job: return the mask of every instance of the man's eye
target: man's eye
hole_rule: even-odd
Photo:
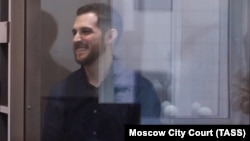
[[[84,29],[79,32],[82,34],[88,34],[92,33],[92,30]]]
[[[72,30],[72,34],[75,35],[76,33],[76,31],[74,30]]]

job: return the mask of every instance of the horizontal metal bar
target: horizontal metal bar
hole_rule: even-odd
[[[9,26],[9,22],[7,21],[3,21],[5,22],[0,22],[0,43],[8,43],[9,41],[9,36],[8,38],[9,34],[9,28],[8,30]]]
[[[6,106],[0,105],[0,113],[3,113],[8,114],[9,112],[9,108]]]

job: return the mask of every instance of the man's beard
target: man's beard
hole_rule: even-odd
[[[87,57],[83,59],[77,59],[76,55],[75,53],[75,58],[76,62],[80,65],[90,65],[96,61],[106,50],[106,47],[105,46],[101,46],[100,44],[99,50],[93,50],[89,53]]]

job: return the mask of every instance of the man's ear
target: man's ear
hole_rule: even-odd
[[[115,39],[116,40],[118,33],[117,29],[112,29],[108,30],[105,34],[104,39],[106,44],[110,44],[114,43]]]

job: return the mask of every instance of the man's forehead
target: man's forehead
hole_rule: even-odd
[[[91,27],[96,27],[98,18],[97,18],[96,14],[92,12],[87,12],[89,13],[86,13],[76,16],[73,26],[73,28],[84,27],[82,26]]]
[[[99,19],[98,18],[96,14],[92,12],[87,12],[89,13],[84,13],[75,17],[77,18],[75,19],[79,20],[83,20],[95,22]]]

